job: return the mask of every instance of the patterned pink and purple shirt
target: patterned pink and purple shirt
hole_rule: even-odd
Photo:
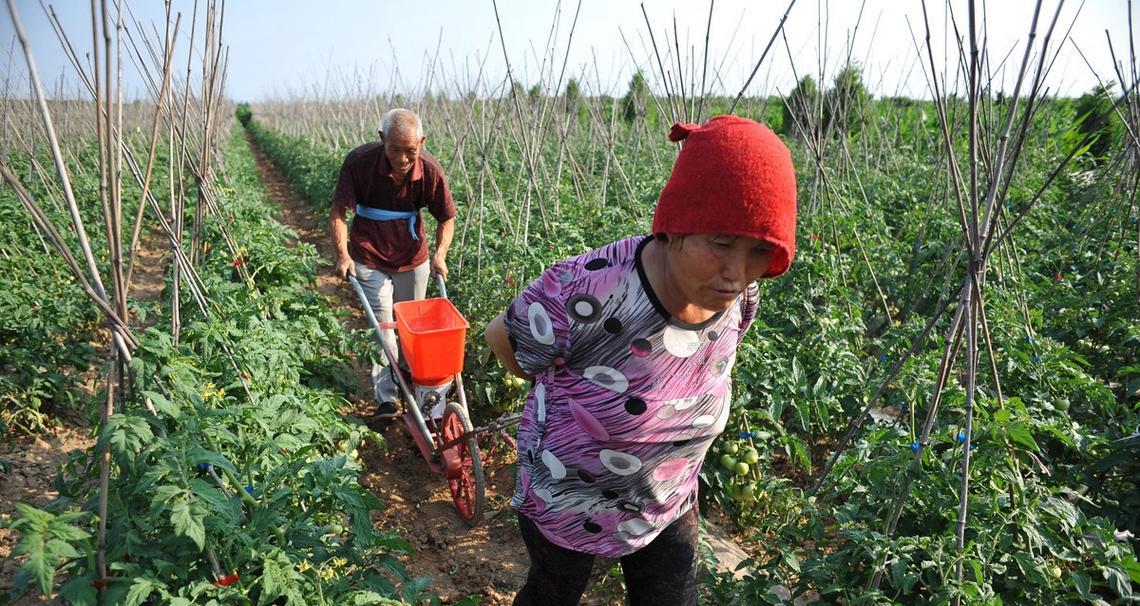
[[[506,314],[507,334],[521,368],[536,378],[528,396],[518,435],[518,481],[511,505],[534,522],[549,540],[562,547],[606,557],[623,557],[643,547],[696,503],[699,471],[709,445],[725,428],[731,401],[730,376],[737,348],[755,314],[758,295],[756,284],[729,309],[698,325],[681,323],[665,310],[650,287],[640,260],[642,251],[651,238],[643,236],[622,240],[556,264],[525,289],[510,305]]]

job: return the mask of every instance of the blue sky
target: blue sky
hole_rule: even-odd
[[[334,96],[397,90],[417,95],[428,85],[455,94],[471,89],[478,79],[481,94],[492,92],[505,80],[506,67],[492,0],[357,1],[231,0],[227,3],[223,35],[230,49],[227,94],[236,101],[325,93]],[[749,89],[752,94],[786,93],[794,83],[794,74],[830,77],[847,56],[848,40],[855,31],[850,55],[865,66],[864,79],[875,93],[927,96],[925,48],[921,64],[910,31],[922,44],[922,10],[920,1],[867,0],[857,29],[860,1],[799,0],[787,20],[787,47],[778,39]],[[656,89],[660,80],[640,2],[628,0],[583,0],[572,40],[568,39],[576,2],[498,0],[498,9],[513,75],[529,87],[537,83],[553,88],[570,44],[565,78],[576,77],[588,93],[622,94],[633,70],[640,66]],[[735,94],[742,86],[786,8],[787,1],[715,0],[710,37],[709,87],[722,94]],[[1056,35],[1059,39],[1081,8],[1070,35],[1102,77],[1114,77],[1104,31],[1108,29],[1119,57],[1127,60],[1127,0],[1069,1],[1063,7]],[[673,25],[675,16],[684,70],[688,86],[699,83],[709,3],[700,1],[648,0],[644,3],[660,50],[676,76]],[[989,1],[986,14],[992,63],[1009,90],[1023,51],[1033,4],[1026,0]],[[15,0],[45,82],[56,82],[72,73],[37,0]],[[1077,95],[1091,87],[1096,79],[1068,41],[1054,66],[1048,85],[1057,94]],[[86,53],[91,47],[90,1],[66,0],[53,4],[75,46]],[[0,59],[21,77],[25,70],[7,10],[0,10]],[[937,63],[942,70],[946,27],[943,3],[928,1]],[[165,21],[161,0],[137,0],[131,4],[137,18],[161,30]],[[184,13],[180,48],[185,53],[193,1],[173,0],[173,11]],[[129,97],[143,94],[133,66],[127,64]],[[967,3],[959,0],[952,3],[960,28],[966,28]],[[1039,27],[1039,42],[1057,4],[1046,2]],[[184,54],[178,71],[186,71]]]

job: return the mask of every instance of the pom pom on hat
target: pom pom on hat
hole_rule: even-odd
[[[685,142],[656,206],[652,229],[654,234],[662,233],[675,235],[705,233],[752,237],[772,244],[774,248],[770,265],[763,277],[774,277],[786,272],[795,252],[796,182],[790,151],[770,129],[754,121],[734,116],[717,116],[703,125],[675,123],[669,133],[669,140]]]

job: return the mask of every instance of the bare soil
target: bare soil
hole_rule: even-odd
[[[68,419],[37,436],[8,443],[0,447],[0,517],[15,516],[17,502],[43,508],[59,495],[53,485],[58,468],[66,461],[69,452],[89,448],[94,442],[87,429],[76,419]],[[27,557],[13,557],[12,553],[18,542],[17,534],[11,530],[0,527],[0,603],[4,602],[13,584],[13,576]],[[42,604],[48,600],[25,595],[13,604]]]

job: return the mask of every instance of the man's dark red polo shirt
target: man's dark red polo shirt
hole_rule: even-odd
[[[354,260],[372,268],[388,272],[407,271],[428,260],[428,244],[420,209],[426,208],[439,223],[457,216],[457,211],[442,169],[438,162],[425,152],[421,153],[404,183],[398,186],[390,173],[391,167],[380,142],[371,142],[353,149],[344,159],[331,202],[353,212],[357,204],[385,210],[417,213],[416,230],[419,240],[412,239],[406,220],[374,221],[357,215],[353,218],[349,238],[349,254]]]

